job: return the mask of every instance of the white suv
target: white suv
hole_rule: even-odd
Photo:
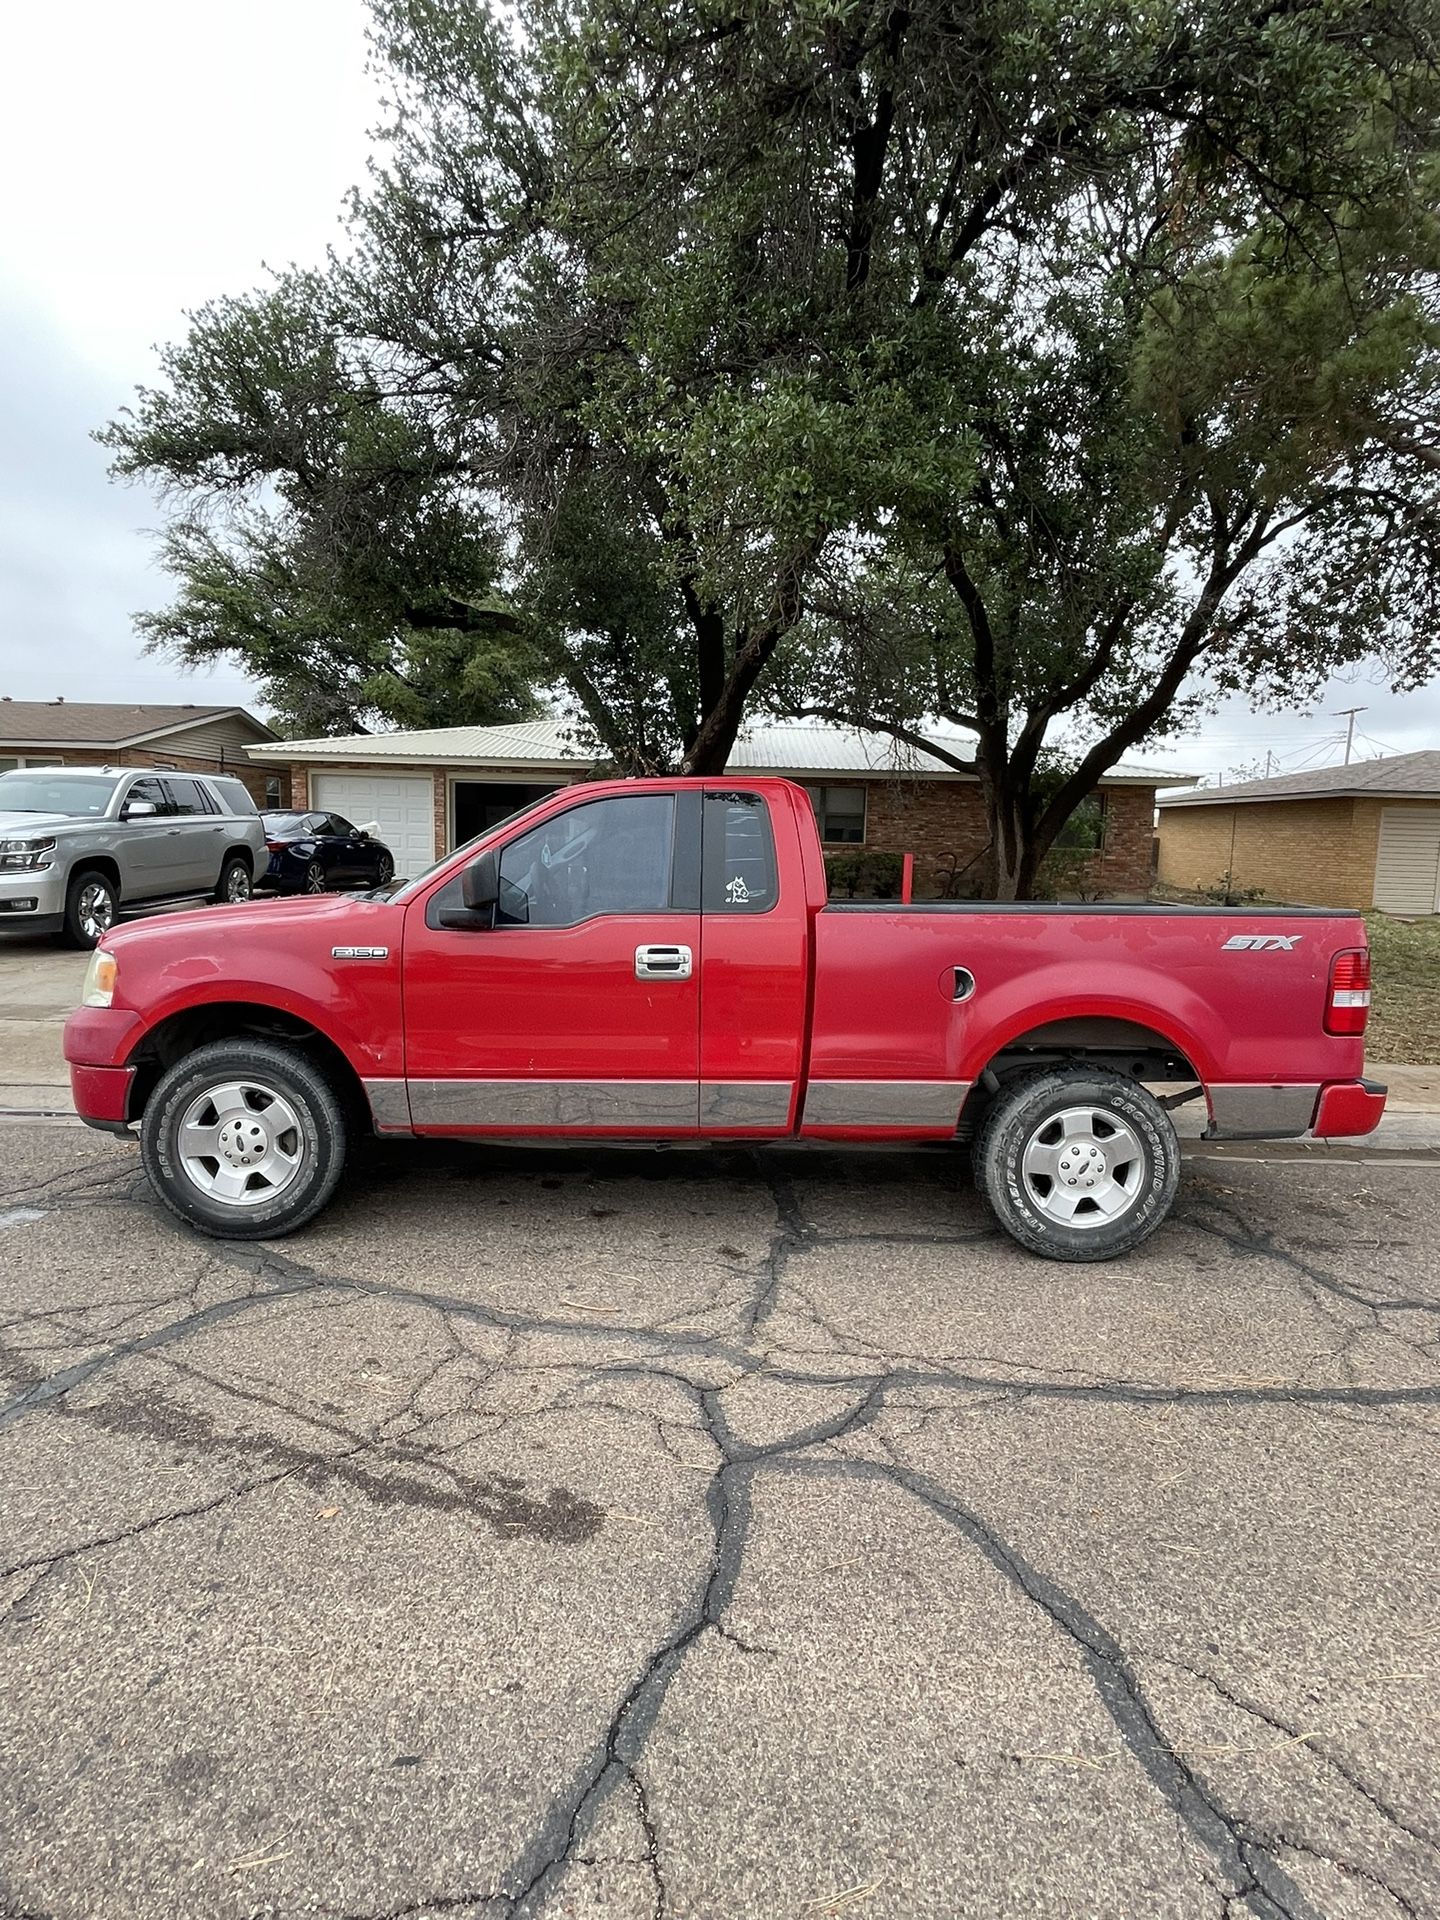
[[[256,806],[240,780],[228,776],[180,774],[169,770],[36,768],[0,773],[0,929],[62,933],[72,945],[91,949],[127,906],[202,895],[221,901],[248,899],[255,873],[266,864],[265,835]]]

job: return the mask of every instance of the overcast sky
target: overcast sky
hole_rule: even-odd
[[[365,72],[363,0],[70,0],[70,4],[12,10],[5,37],[9,83],[0,130],[0,173],[10,189],[0,202],[0,691],[18,698],[255,700],[238,672],[183,675],[168,660],[141,657],[130,618],[169,597],[145,534],[159,516],[144,492],[107,482],[103,452],[88,438],[155,372],[154,346],[182,335],[185,309],[258,283],[265,263],[317,262],[335,235],[343,191],[361,177],[377,100]],[[1210,775],[1264,762],[1268,748],[1281,769],[1338,761],[1345,723],[1333,710],[1360,704],[1356,752],[1440,746],[1440,686],[1400,701],[1364,677],[1330,687],[1314,713],[1267,717],[1235,700],[1196,738],[1146,750],[1145,761]]]

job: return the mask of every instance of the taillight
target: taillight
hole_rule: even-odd
[[[267,840],[266,843],[267,850],[273,853],[280,853],[285,851],[288,843],[277,840]]]
[[[1325,1031],[1336,1036],[1358,1036],[1365,1032],[1370,1006],[1370,957],[1367,949],[1344,950],[1332,957],[1326,1013],[1324,1023]]]

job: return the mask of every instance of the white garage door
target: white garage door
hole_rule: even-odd
[[[1440,807],[1413,807],[1382,809],[1377,855],[1374,906],[1391,913],[1425,915],[1440,912]]]
[[[397,878],[411,878],[435,860],[434,825],[434,792],[432,780],[426,776],[311,774],[311,810],[326,809],[339,813],[358,826],[378,822],[379,837],[393,854]]]

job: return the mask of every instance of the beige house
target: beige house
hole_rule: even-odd
[[[1424,751],[1217,788],[1166,794],[1159,798],[1159,881],[1182,888],[1214,887],[1227,873],[1234,888],[1260,888],[1268,899],[1283,903],[1384,910],[1401,916],[1440,914],[1440,751]]]
[[[289,803],[288,770],[283,767],[262,769],[248,758],[248,748],[277,739],[273,730],[240,707],[148,703],[144,704],[17,700],[0,696],[0,772],[35,766],[141,766],[235,775],[244,781],[259,807]]]

